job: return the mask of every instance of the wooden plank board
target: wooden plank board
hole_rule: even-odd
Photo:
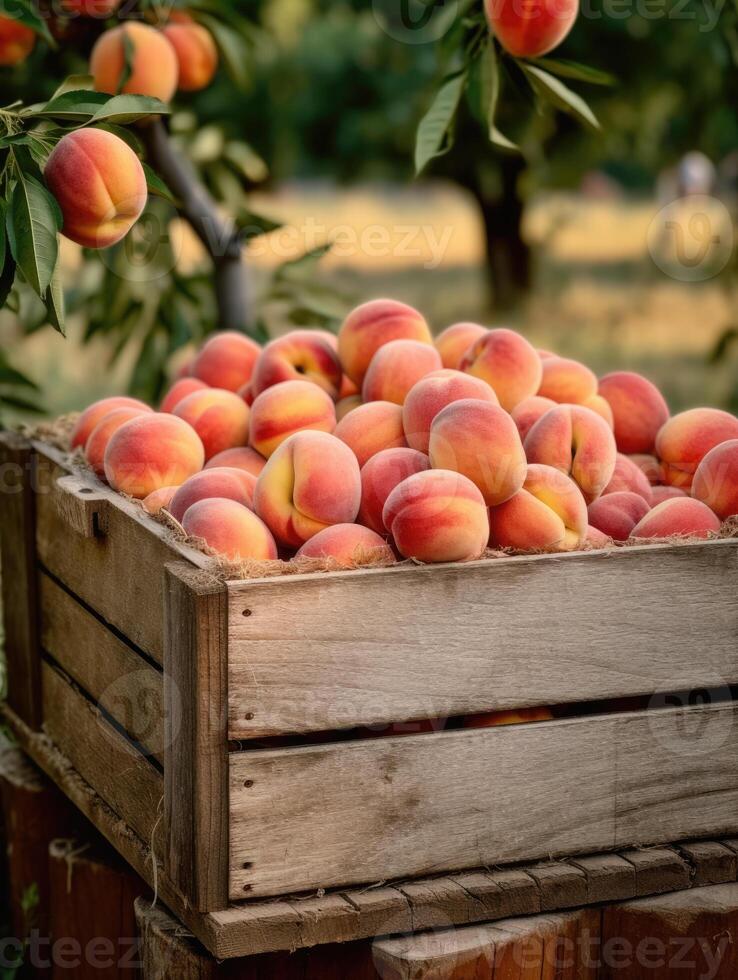
[[[678,546],[646,546],[603,552],[513,558],[446,566],[404,567],[229,583],[229,731],[232,739],[462,715],[468,713],[738,684],[738,660],[735,649],[738,626],[738,540],[726,540]],[[710,623],[707,643],[704,623]]]
[[[525,725],[232,754],[230,760],[230,837],[231,899],[324,888],[528,860],[735,832],[738,822],[738,757],[733,749],[738,731],[738,705],[730,704],[595,716]],[[689,733],[703,731],[703,740],[696,744]]]
[[[46,574],[39,573],[39,586],[41,626],[41,641],[43,648],[68,675],[147,752],[163,764],[165,739],[164,727],[163,674],[156,669],[118,634],[112,631]]]

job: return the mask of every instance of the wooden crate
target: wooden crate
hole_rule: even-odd
[[[449,564],[223,582],[213,574],[211,560],[180,543],[136,505],[70,468],[62,452],[5,433],[1,440],[4,493],[0,495],[3,599],[10,677],[8,717],[31,752],[123,852],[134,843],[141,871],[181,917],[231,915],[234,902],[249,915],[250,902],[287,895],[738,832],[737,713],[729,688],[738,683],[738,540]],[[558,720],[505,728],[439,731],[402,737],[326,736],[368,726],[538,705],[564,705]],[[597,711],[596,701],[655,695],[671,706],[659,710]]]

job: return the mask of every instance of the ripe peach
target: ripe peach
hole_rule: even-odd
[[[480,491],[463,475],[439,469],[416,473],[402,482],[390,493],[383,510],[384,527],[390,532],[399,551],[405,557],[424,562],[462,561],[479,557],[484,551],[489,533],[487,509]]]
[[[71,450],[79,446],[84,447],[92,431],[96,426],[107,414],[116,409],[123,408],[137,408],[143,411],[150,411],[149,407],[144,402],[134,398],[123,396],[114,396],[99,400],[91,405],[81,413],[71,434]]]
[[[738,438],[738,419],[727,412],[712,408],[696,408],[681,413],[673,417],[660,429],[656,438],[656,452],[663,464],[663,483],[687,489],[691,486],[692,476],[707,453],[722,442]]]
[[[361,480],[362,486],[361,503],[357,520],[379,534],[385,534],[383,511],[387,499],[396,486],[412,475],[430,469],[430,464],[426,455],[411,448],[393,448],[378,452],[369,459],[361,469]]]
[[[473,482],[482,494],[488,506],[495,506],[509,499],[522,488],[526,475],[526,458],[517,428],[510,415],[499,406],[477,399],[463,399],[452,403],[437,414],[431,426],[429,445],[429,456],[432,467],[461,473]]]
[[[559,403],[584,404],[597,395],[597,376],[587,367],[578,361],[562,357],[550,356],[541,360],[543,373],[538,395]]]
[[[341,386],[339,391],[338,400],[342,400],[354,396],[360,396],[360,391],[358,386],[344,373],[342,376]],[[337,348],[337,339],[336,341],[336,350]]]
[[[556,402],[549,398],[534,395],[525,399],[514,408],[511,414],[517,426],[520,436],[523,442],[532,427],[547,411],[555,406]]]
[[[652,486],[652,508],[665,500],[677,497],[683,497],[688,496],[687,492],[681,488],[664,485]]]
[[[335,349],[325,338],[322,331],[306,330],[292,331],[272,341],[266,345],[256,363],[251,381],[251,392],[254,397],[275,384],[289,380],[311,381],[323,389],[334,400],[338,398],[343,379],[342,368]]]
[[[360,395],[351,395],[340,399],[336,404],[336,414],[337,422],[339,422],[347,415],[356,408],[360,407],[363,403]]]
[[[534,58],[547,53],[559,45],[569,33],[576,20],[579,8],[578,0],[557,0],[556,4],[548,0],[485,0],[485,10],[490,27],[502,46],[515,57]]]
[[[191,92],[198,91],[208,86],[212,81],[217,69],[219,59],[217,47],[210,31],[187,15],[180,14],[164,27],[162,32],[174,49],[178,65],[178,87],[180,91]]]
[[[364,378],[362,389],[362,398],[364,402],[377,401],[388,401],[402,406],[408,393],[417,382],[429,374],[442,368],[441,358],[435,348],[427,344],[411,340],[397,340],[391,341],[379,348],[372,358]]]
[[[644,518],[650,509],[650,504],[639,494],[627,491],[616,491],[600,497],[591,504],[588,509],[588,523],[616,541],[623,541],[627,540],[636,524]]]
[[[268,388],[255,398],[251,410],[250,445],[262,455],[267,458],[288,438],[296,432],[304,430],[314,430],[330,433],[336,428],[335,406],[329,395],[317,385],[307,381],[285,381]]]
[[[48,157],[44,173],[46,183],[57,201],[63,216],[62,233],[71,240],[87,248],[100,249],[113,245],[125,237],[140,216],[147,202],[147,182],[141,162],[131,148],[118,136],[100,129],[86,128],[65,134]]]
[[[583,544],[587,545],[591,548],[596,549],[603,549],[613,546],[613,541],[610,537],[591,525],[588,526]]]
[[[187,509],[199,500],[211,498],[224,498],[234,500],[252,510],[256,477],[240,469],[229,467],[217,467],[209,469],[205,469],[193,475],[182,484],[172,498],[168,509],[174,518],[181,523]]]
[[[647,513],[631,532],[631,538],[663,538],[675,536],[686,536],[707,537],[710,532],[717,532],[720,528],[720,520],[709,507],[700,501],[685,496],[665,500]]]
[[[593,397],[582,403],[585,407],[589,408],[604,419],[607,423],[611,430],[614,430],[614,415],[609,403],[600,395],[596,393]]]
[[[162,400],[159,411],[164,412],[173,412],[179,402],[192,393],[209,388],[205,383],[196,378],[190,377],[185,377],[176,381],[170,388]]]
[[[324,529],[304,543],[297,553],[297,557],[324,558],[332,558],[343,567],[348,568],[380,562],[394,562],[395,558],[393,551],[384,538],[368,528],[355,524],[338,524]]]
[[[485,401],[498,406],[498,400],[492,388],[482,380],[452,369],[442,369],[430,373],[415,384],[408,394],[403,407],[403,425],[407,442],[413,448],[427,454],[428,450],[431,424],[440,411],[450,404],[458,400],[471,398]]]
[[[435,346],[441,356],[444,368],[458,369],[463,357],[472,345],[487,332],[487,328],[472,322],[459,322],[448,327],[435,338]]]
[[[657,433],[669,417],[669,409],[659,390],[648,380],[637,373],[626,371],[617,371],[606,375],[599,382],[599,393],[609,404],[613,412],[615,438],[619,452],[627,454],[649,454],[653,452]]]
[[[519,334],[504,327],[489,331],[474,343],[462,359],[460,366],[461,370],[487,381],[495,391],[501,406],[510,413],[524,399],[536,394],[540,386],[543,371],[542,362],[535,349]]]
[[[164,509],[168,510],[171,501],[178,488],[174,486],[167,486],[154,491],[142,500],[142,505],[148,514],[155,515]]]
[[[104,462],[106,479],[114,489],[140,499],[165,486],[178,486],[195,473],[202,469],[205,453],[200,437],[188,423],[173,415],[161,413],[149,413],[130,420],[114,433],[106,449]]]
[[[724,442],[715,447],[704,456],[695,473],[692,488],[692,496],[706,504],[720,518],[724,520],[738,513],[738,439],[732,439]]]
[[[210,337],[203,346],[193,362],[192,374],[210,386],[237,392],[251,380],[254,368],[262,349],[256,342],[243,334],[233,331],[221,331]]]
[[[251,407],[255,397],[251,380],[238,388],[236,393],[242,398],[249,407]]]
[[[14,18],[2,16],[0,20],[0,66],[11,67],[24,62],[35,46],[36,40],[36,33],[29,27]]]
[[[213,550],[233,560],[275,560],[278,556],[276,544],[269,530],[260,518],[249,509],[231,499],[207,498],[194,503],[186,512],[182,521],[183,528],[190,537],[201,539]]]
[[[554,717],[550,709],[546,707],[533,707],[513,710],[499,711],[464,716],[462,723],[462,728],[484,728],[537,722],[550,720]]]
[[[298,548],[325,527],[337,524],[353,523],[358,513],[361,494],[361,481],[358,463],[350,449],[332,435],[317,431],[300,431],[291,436],[274,452],[258,479],[254,497],[255,510],[270,529],[279,543],[288,548]]]
[[[663,473],[661,463],[654,455],[648,454],[633,454],[628,457],[642,470],[652,487],[661,484]]]
[[[604,496],[615,492],[629,491],[640,495],[650,506],[653,498],[653,491],[648,479],[641,468],[628,456],[618,453],[616,457],[615,469],[609,482],[603,491]]]
[[[222,451],[211,458],[206,464],[205,469],[210,469],[216,467],[227,467],[239,469],[258,477],[266,464],[266,459],[250,447],[236,447]]]
[[[529,551],[573,551],[580,546],[587,533],[588,524],[586,503],[578,486],[572,479],[551,466],[540,464],[529,464],[523,488],[505,503],[490,509],[490,546]]]
[[[223,389],[207,388],[188,395],[174,407],[173,414],[183,419],[193,427],[202,440],[207,460],[226,449],[243,446],[248,441],[250,408],[235,393]]]
[[[102,34],[93,47],[90,60],[90,73],[93,77],[95,90],[113,95],[118,93],[142,95],[156,98],[163,102],[170,102],[178,85],[178,67],[177,56],[172,45],[161,32],[143,23],[132,21],[126,22]],[[127,62],[130,58],[130,76],[125,79]]]
[[[152,411],[148,406],[144,408],[138,407],[126,407],[115,409],[107,414],[100,420],[92,431],[85,445],[85,458],[92,469],[99,478],[104,480],[105,476],[104,463],[104,456],[107,445],[113,434],[128,420]]]
[[[338,335],[338,352],[345,372],[357,385],[361,386],[370,363],[377,350],[390,341],[402,339],[415,340],[429,345],[433,344],[431,332],[425,320],[419,312],[406,304],[394,300],[378,299],[363,304],[353,310],[343,322]]]
[[[614,436],[606,422],[599,416],[586,407],[574,405],[559,405],[545,414],[530,430],[525,441],[525,451],[529,462],[553,466],[572,477],[581,489],[588,504],[599,496],[612,478],[616,461],[616,448]]]
[[[362,467],[373,455],[385,449],[406,446],[402,418],[402,407],[389,402],[375,401],[357,407],[347,415],[337,424],[334,432],[335,436],[351,448]]]
[[[103,19],[110,17],[120,6],[121,0],[62,0],[62,4],[65,14],[70,15],[84,16]]]

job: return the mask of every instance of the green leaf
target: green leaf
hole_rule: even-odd
[[[18,395],[6,393],[0,394],[0,402],[5,405],[23,412],[29,412],[35,414],[42,414],[46,411],[42,406]]]
[[[15,368],[9,363],[4,352],[0,351],[0,384],[25,387],[35,391],[39,390],[38,385]]]
[[[519,146],[510,140],[494,125],[492,125],[489,132],[490,141],[496,146],[501,149],[514,152],[520,152]]]
[[[104,121],[111,123],[124,124],[132,123],[151,115],[165,115],[170,113],[170,107],[156,98],[145,96],[124,94],[115,96],[108,99],[105,104],[99,107],[90,120],[92,124]]]
[[[0,199],[0,268],[4,268],[6,256],[8,252],[8,247],[6,227],[7,205],[6,201]]]
[[[34,178],[22,173],[15,185],[7,218],[8,239],[13,257],[25,277],[36,293],[42,298],[50,285],[58,257],[58,232],[61,226],[61,214],[58,204],[48,190]]]
[[[59,86],[53,94],[52,99],[70,91],[94,91],[94,76],[87,74],[75,74],[67,77]]]
[[[198,13],[198,21],[210,31],[219,50],[225,69],[235,83],[244,90],[250,83],[250,74],[248,67],[250,52],[244,40],[237,31],[226,25],[216,18],[206,13]]]
[[[40,35],[50,46],[56,49],[58,45],[50,32],[45,18],[41,16],[33,3],[28,0],[15,0],[12,15],[12,19],[17,21],[32,29],[36,33]]]
[[[288,260],[280,264],[275,273],[275,281],[280,281],[287,277],[290,273],[295,272],[303,274],[307,272],[311,274],[320,260],[330,251],[333,246],[333,242],[327,242],[313,249],[294,259]]]
[[[600,126],[592,111],[583,99],[552,75],[536,66],[520,62],[521,67],[527,76],[535,93],[540,99],[569,114],[593,129],[599,130]]]
[[[166,200],[176,207],[178,202],[166,184],[148,164],[142,163],[147,183],[147,187],[150,194],[157,196]]]
[[[80,90],[69,90],[53,98],[40,108],[29,114],[35,117],[60,119],[73,122],[88,122],[100,108],[110,101],[110,96],[103,93]]]
[[[46,293],[45,300],[47,310],[48,320],[52,327],[59,332],[62,336],[66,336],[65,323],[65,301],[60,272],[57,264],[50,285]]]
[[[415,155],[415,164],[416,176],[422,171],[430,160],[447,152],[453,144],[451,128],[466,81],[466,72],[461,72],[444,81],[434,98],[433,102],[419,124],[416,136]]]
[[[237,214],[235,219],[236,225],[243,240],[248,241],[278,229],[284,227],[284,223],[244,208]]]
[[[17,266],[15,260],[9,250],[6,250],[5,258],[0,275],[0,309],[5,307],[14,283]]]
[[[579,63],[562,59],[536,58],[530,59],[528,63],[536,66],[558,76],[602,86],[613,86],[618,80],[613,75]]]

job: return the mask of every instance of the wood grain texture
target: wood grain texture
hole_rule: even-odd
[[[674,547],[653,546],[566,555],[525,557],[434,567],[407,567],[229,583],[229,731],[232,739],[452,716],[481,711],[592,700],[738,683],[735,646],[738,629],[738,541],[726,540]],[[710,623],[710,643],[705,642],[704,622]]]
[[[156,669],[118,634],[112,631],[46,574],[39,573],[39,593],[41,624],[41,643],[43,648],[68,675],[149,754],[163,764],[165,737],[164,731],[163,674]]]
[[[166,569],[165,630],[165,701],[167,706],[165,776],[165,823],[168,829],[168,874],[200,912],[226,907],[228,896],[228,796],[226,591],[222,583],[184,564]]]
[[[534,724],[295,748],[232,753],[230,760],[231,898],[325,888],[504,863],[735,832],[738,821],[738,756],[732,751],[738,732],[738,706],[731,704],[596,716]]]
[[[12,432],[1,432],[0,438],[0,553],[4,647],[8,680],[8,699],[15,712],[33,728],[40,728],[42,718],[37,604],[34,545],[36,513],[36,456],[29,441]]]

